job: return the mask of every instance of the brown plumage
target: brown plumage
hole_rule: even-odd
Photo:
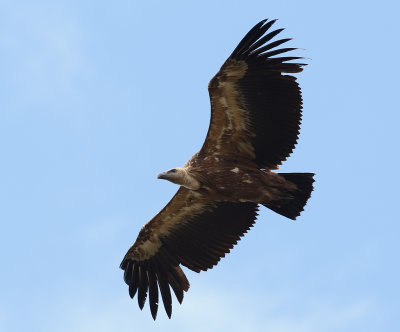
[[[180,303],[190,286],[180,264],[196,272],[205,271],[217,264],[252,226],[256,220],[259,203],[284,216],[293,219],[300,215],[313,189],[313,173],[271,173],[290,155],[297,142],[300,127],[302,103],[301,93],[295,77],[284,74],[301,72],[304,64],[290,61],[301,59],[293,56],[282,57],[277,55],[294,50],[293,48],[276,48],[290,39],[283,39],[270,42],[282,29],[266,33],[275,21],[264,20],[257,24],[242,40],[208,85],[211,103],[211,122],[204,145],[182,168],[176,168],[160,174],[159,178],[168,180],[181,186],[176,194],[160,213],[143,226],[134,245],[129,249],[121,264],[125,281],[129,286],[129,294],[132,298],[137,294],[139,306],[142,310],[148,294],[152,317],[156,318],[160,294],[168,317],[171,317],[172,307],[171,288]]]

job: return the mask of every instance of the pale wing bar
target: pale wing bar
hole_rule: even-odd
[[[252,130],[255,134],[251,139],[256,155],[255,161],[263,168],[275,168],[291,154],[297,142],[300,127],[302,103],[301,92],[295,77],[287,75],[281,73],[296,73],[302,71],[301,67],[307,64],[287,62],[303,58],[294,56],[286,57],[275,57],[276,55],[295,50],[295,48],[272,49],[286,42],[291,39],[282,39],[263,46],[284,29],[279,29],[271,32],[259,39],[272,25],[276,20],[266,22],[265,20],[256,25],[254,30],[243,40],[243,46],[233,51],[231,58],[238,60],[245,60],[248,65],[246,75],[236,83],[242,93],[243,98],[241,104],[249,110]]]
[[[170,229],[168,235],[159,237],[162,245],[153,257],[142,261],[135,260],[129,250],[120,267],[125,271],[124,280],[129,286],[129,293],[132,299],[137,294],[139,306],[142,310],[148,294],[151,313],[154,319],[156,318],[159,300],[159,288],[167,315],[171,318],[172,308],[172,300],[170,292],[170,286],[181,304],[184,292],[189,289],[189,283],[184,273],[180,267],[181,264],[196,272],[204,271],[216,265],[222,257],[224,257],[250,228],[254,223],[257,216],[258,205],[253,203],[242,203],[216,202],[209,206],[200,213],[187,215]]]
[[[305,64],[290,61],[301,59],[301,57],[291,56],[281,57],[277,55],[296,49],[288,48],[274,49],[291,39],[282,39],[266,44],[284,29],[279,29],[265,34],[271,27],[276,20],[269,21],[265,20],[257,24],[241,41],[221,68],[217,75],[210,81],[209,88],[212,107],[211,123],[205,143],[201,151],[202,154],[226,154],[226,159],[233,155],[235,159],[250,159],[257,163],[260,168],[274,169],[289,156],[297,142],[300,127],[302,103],[301,92],[295,77],[281,73],[299,73]]]

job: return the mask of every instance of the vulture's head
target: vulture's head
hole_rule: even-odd
[[[174,183],[179,184],[179,180],[183,178],[184,174],[182,169],[174,168],[169,170],[158,174],[157,177],[159,179],[164,179],[170,181]]]
[[[197,180],[191,175],[188,172],[185,168],[174,168],[164,172],[163,172],[157,175],[158,180],[159,179],[164,179],[176,184],[184,186],[189,189],[196,190],[200,188],[200,182]]]

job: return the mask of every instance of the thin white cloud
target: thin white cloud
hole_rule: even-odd
[[[185,319],[188,323],[194,320],[200,316],[205,318],[196,325],[192,331],[218,330],[235,331],[262,331],[285,332],[314,332],[335,331],[340,330],[351,324],[359,322],[368,316],[371,310],[371,306],[370,302],[361,299],[349,304],[341,305],[340,307],[327,303],[320,298],[321,302],[312,304],[306,303],[296,312],[291,312],[279,313],[279,311],[284,305],[282,297],[277,294],[274,297],[269,295],[267,301],[259,303],[257,312],[251,311],[245,302],[241,307],[240,293],[234,292],[231,294],[225,294],[219,293],[215,290],[211,291],[203,290],[200,295],[186,303],[184,309]],[[284,300],[291,301],[285,295]]]
[[[240,294],[224,294],[215,289],[197,292],[195,297],[191,296],[185,299],[183,306],[174,303],[174,312],[171,320],[167,319],[161,304],[157,321],[153,323],[147,305],[141,313],[136,303],[136,298],[132,302],[126,294],[106,299],[98,295],[83,292],[76,298],[72,297],[62,303],[57,309],[57,313],[45,312],[55,321],[47,321],[46,326],[47,330],[83,332],[88,331],[104,332],[109,331],[135,331],[141,329],[148,331],[158,330],[169,331],[216,331],[243,332],[252,331],[295,332],[324,332],[344,330],[352,324],[356,324],[365,320],[372,310],[370,302],[362,300],[358,300],[346,305],[336,306],[322,302],[312,305],[305,303],[303,308],[299,308],[298,312],[290,312],[280,313],[276,310],[282,307],[282,300],[279,300],[279,294],[271,301],[266,301],[258,304],[259,311],[255,312],[240,299]],[[65,321],[60,322],[60,317]]]

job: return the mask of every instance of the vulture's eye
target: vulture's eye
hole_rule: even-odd
[[[176,173],[177,170],[176,169],[172,169],[168,172],[172,173]]]

